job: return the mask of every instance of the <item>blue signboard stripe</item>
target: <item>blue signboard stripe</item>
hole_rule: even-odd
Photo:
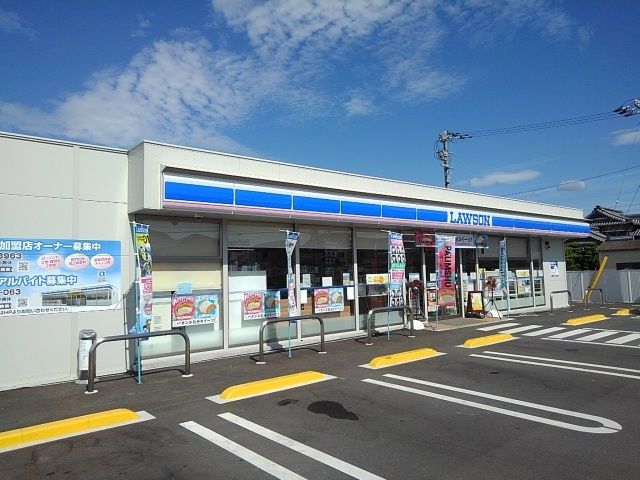
[[[423,221],[436,222],[440,222],[447,223],[448,219],[448,214],[444,211],[424,209],[419,208],[417,211],[417,219]]]
[[[416,209],[414,208],[402,207],[396,206],[382,205],[382,217],[389,218],[407,219],[412,220],[416,220]]]
[[[233,204],[233,189],[213,186],[209,186],[194,184],[189,184],[174,182],[165,182],[165,199],[170,200],[174,200],[189,201],[205,203]]]
[[[434,223],[449,224],[450,220],[447,211],[398,205],[385,205],[381,203],[350,200],[342,200],[317,196],[294,195],[287,193],[255,191],[238,188],[211,185],[191,184],[167,180],[165,182],[165,199],[169,200],[231,205],[242,207],[255,207],[293,210],[303,212],[314,212],[338,215],[352,215],[365,217],[410,220]],[[517,231],[545,231],[557,233],[587,234],[591,231],[588,224],[577,224],[495,215],[480,214],[470,211],[459,214],[457,218],[467,218],[474,215],[481,215],[490,218],[491,225],[481,225],[495,227],[499,229],[511,229]],[[465,225],[474,226],[465,222]]]
[[[293,198],[293,210],[302,211],[306,211],[326,213],[332,213],[336,214],[340,213],[340,200],[326,199],[314,197],[299,196],[295,195]]]
[[[341,213],[347,215],[356,215],[374,217],[381,217],[381,205],[368,203],[348,201],[341,201]]]
[[[268,208],[291,209],[292,205],[292,197],[293,196],[285,194],[236,189],[235,205],[248,206]]]

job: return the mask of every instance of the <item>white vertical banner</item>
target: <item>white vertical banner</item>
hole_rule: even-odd
[[[300,234],[299,232],[287,231],[286,234],[285,246],[287,258],[287,277],[288,299],[288,312],[290,317],[297,316],[299,315],[299,311],[296,298],[296,287],[295,276],[292,267],[292,255],[295,249]]]

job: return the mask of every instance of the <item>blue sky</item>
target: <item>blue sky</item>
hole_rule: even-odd
[[[0,1],[0,130],[126,148],[146,139],[437,186],[444,185],[441,165],[434,155],[434,145],[440,131],[475,132],[582,117],[590,122],[574,121],[572,125],[505,134],[475,136],[452,143],[452,188],[582,208],[587,215],[596,204],[640,213],[640,116],[602,115],[640,95],[640,3],[634,0],[601,1],[501,0],[331,0],[91,1]]]

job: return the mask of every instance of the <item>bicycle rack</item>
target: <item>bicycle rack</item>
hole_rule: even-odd
[[[289,322],[291,323],[296,321],[310,319],[318,320],[320,324],[320,333],[321,341],[319,354],[326,354],[325,345],[325,332],[323,319],[318,316],[310,315],[306,316],[299,316],[284,318],[272,319],[264,320],[260,326],[259,335],[259,358],[257,364],[265,364],[264,357],[264,330],[268,325],[276,323]]]
[[[96,373],[96,350],[101,344],[110,342],[119,341],[139,339],[144,339],[151,337],[177,335],[182,336],[185,342],[185,365],[183,377],[191,377],[190,368],[190,340],[188,336],[185,332],[176,330],[168,330],[166,331],[151,332],[145,333],[120,335],[103,337],[97,339],[92,345],[89,351],[88,372],[89,377],[85,393],[89,394],[98,393],[94,388]]]

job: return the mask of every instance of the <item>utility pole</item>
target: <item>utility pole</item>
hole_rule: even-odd
[[[450,163],[449,160],[452,154],[449,150],[448,146],[449,142],[453,140],[471,138],[471,136],[467,134],[463,134],[455,132],[449,132],[445,130],[439,136],[437,141],[443,146],[436,152],[437,157],[442,163],[444,174],[444,184],[445,188],[449,188],[450,184],[450,172],[453,168]]]

